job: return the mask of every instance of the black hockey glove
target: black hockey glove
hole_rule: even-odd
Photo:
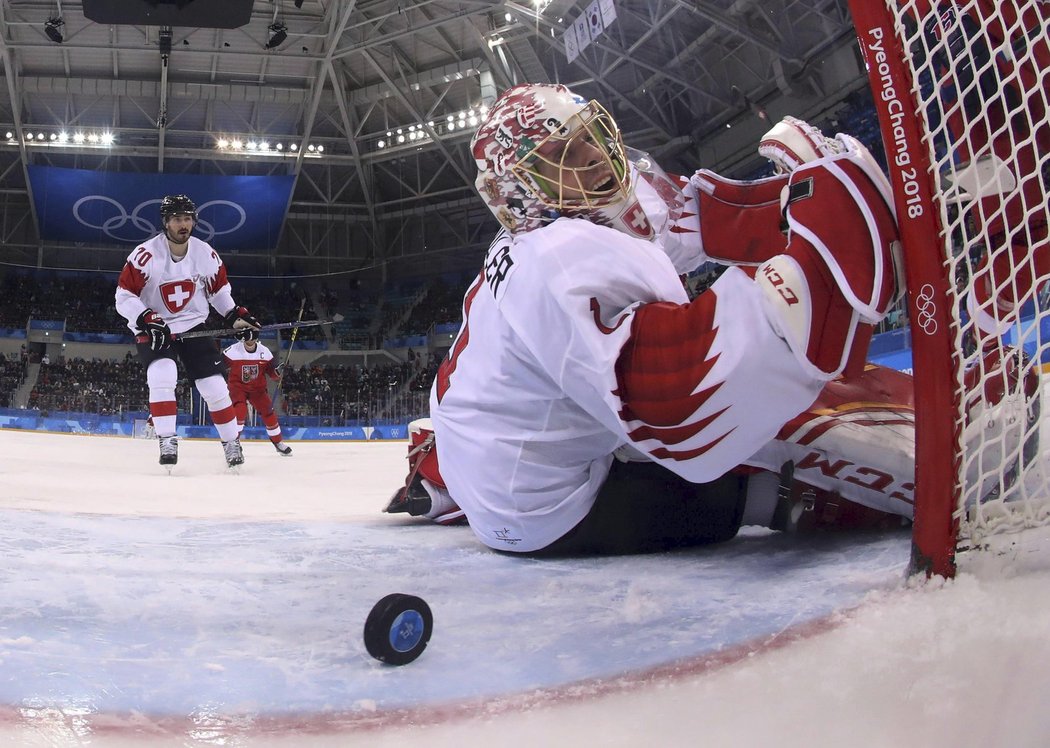
[[[146,308],[137,318],[136,324],[140,331],[148,337],[151,350],[160,351],[168,347],[171,340],[171,331],[165,321],[150,308]]]
[[[239,328],[235,335],[236,338],[243,341],[259,340],[259,334],[258,330],[261,326],[259,320],[252,315],[247,308],[241,306],[237,306],[225,315],[225,320],[228,325],[233,328]]]

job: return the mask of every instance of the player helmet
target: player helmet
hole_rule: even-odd
[[[624,204],[633,194],[632,176],[619,130],[611,115],[597,102],[584,99],[562,85],[544,84],[522,84],[507,90],[496,101],[471,141],[471,150],[479,170],[475,185],[480,195],[503,226],[515,233],[526,232],[546,224],[561,216],[580,216],[605,224],[613,223],[608,216],[622,215]],[[566,155],[577,140],[586,140],[599,155],[593,162],[577,167],[566,162]]]
[[[190,215],[196,223],[197,219],[197,209],[195,204],[187,195],[168,195],[163,198],[160,207],[160,214],[163,224],[166,224],[169,219],[176,215]]]

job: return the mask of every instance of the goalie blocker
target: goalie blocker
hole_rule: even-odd
[[[885,197],[867,173],[862,162],[848,153],[808,163],[792,172],[787,186],[785,214],[789,229],[787,250],[760,265],[755,277],[768,302],[767,313],[801,363],[813,376],[829,380],[844,373],[852,377],[863,369],[874,325],[881,321],[898,297],[894,254],[900,251],[895,220]]]

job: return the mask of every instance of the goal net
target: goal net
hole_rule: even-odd
[[[951,576],[965,555],[1019,542],[1030,528],[1050,526],[1050,497],[1045,460],[1046,439],[1040,442],[1041,371],[1050,358],[1050,316],[1045,295],[1050,277],[1050,245],[1047,238],[1050,159],[1050,3],[1039,0],[849,0],[878,113],[904,248],[908,291],[904,313],[911,333],[916,401],[916,471],[912,570]]]
[[[156,438],[156,434],[150,419],[135,419],[133,425],[132,436],[135,438],[152,439]]]

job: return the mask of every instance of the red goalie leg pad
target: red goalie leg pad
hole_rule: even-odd
[[[410,442],[408,447],[409,475],[405,485],[408,485],[417,474],[431,483],[441,488],[447,488],[439,470],[438,457],[434,444],[435,436],[429,419],[419,419],[409,424],[409,438]]]
[[[701,238],[705,254],[712,259],[727,264],[758,265],[784,250],[785,238],[782,229],[781,193],[788,183],[787,175],[752,181],[738,181],[725,178],[706,170],[700,170],[691,180],[698,192]]]
[[[895,220],[880,191],[857,160],[859,156],[846,154],[797,168],[790,176],[787,216],[790,229],[787,250],[760,266],[755,279],[768,298],[767,313],[802,365],[813,376],[829,380],[845,371],[849,375],[861,373],[872,333],[870,326],[882,320],[899,293],[895,253],[898,244]]]

